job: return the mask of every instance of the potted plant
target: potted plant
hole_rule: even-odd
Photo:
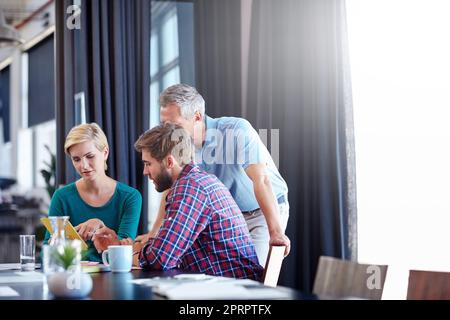
[[[49,195],[50,199],[51,199],[56,189],[57,184],[56,183],[56,158],[55,154],[52,153],[50,148],[48,145],[44,145],[50,155],[50,163],[44,160],[44,164],[48,167],[45,169],[40,170],[40,172],[45,181],[46,185],[46,189]]]
[[[51,270],[48,276],[48,287],[50,292],[57,298],[84,298],[92,291],[92,279],[89,275],[81,271],[81,267],[80,263],[81,259],[81,242],[78,240],[72,240],[64,243],[55,245],[50,248]]]

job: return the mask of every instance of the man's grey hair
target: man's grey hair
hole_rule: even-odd
[[[205,102],[203,98],[194,87],[184,84],[177,84],[169,87],[163,91],[160,95],[160,106],[164,108],[169,104],[176,103],[180,108],[181,115],[184,119],[188,120],[192,119],[192,118],[196,112],[200,112],[203,117],[205,113]]]

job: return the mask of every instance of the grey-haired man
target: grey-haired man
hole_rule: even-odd
[[[264,266],[270,245],[286,245],[285,255],[289,255],[290,247],[290,239],[284,234],[289,215],[288,190],[287,184],[278,171],[270,154],[256,131],[246,119],[234,117],[210,118],[205,113],[205,101],[195,88],[184,84],[177,84],[166,89],[160,95],[160,119],[162,123],[169,122],[179,124],[191,134],[196,148],[195,161],[202,169],[217,176],[229,190],[242,212],[245,218],[255,245],[260,264]],[[161,209],[157,220],[150,234],[156,233],[162,221]],[[145,241],[148,236],[140,236],[137,240]],[[164,202],[160,205],[164,209]]]

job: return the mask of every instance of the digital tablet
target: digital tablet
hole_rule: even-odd
[[[82,238],[77,232],[73,226],[70,222],[71,221],[67,221],[65,228],[65,237],[71,240],[80,240],[82,245],[82,249],[86,250],[88,247],[84,240]],[[51,235],[53,234],[51,223],[49,218],[42,218],[40,219],[43,225],[44,225]]]

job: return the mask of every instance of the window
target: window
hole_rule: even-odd
[[[193,22],[194,12],[193,3],[189,1],[152,1],[151,11],[150,68],[151,85],[150,90],[150,128],[159,123],[159,95],[163,90],[172,85],[181,82],[190,84],[195,86],[194,59],[194,49]]]
[[[42,40],[22,54],[22,123],[21,128],[18,128],[18,141],[17,145],[18,153],[17,174],[18,182],[23,190],[30,190],[34,188],[45,188],[45,182],[41,175],[40,170],[46,167],[44,162],[50,162],[51,157],[45,146],[49,147],[52,153],[56,153],[56,128],[55,113],[54,70],[54,38],[52,33],[51,35]]]
[[[347,6],[350,58],[353,89],[358,207],[358,256],[360,261],[389,265],[383,298],[402,299],[406,297],[408,270],[413,268],[450,271],[450,257],[448,247],[450,236],[448,231],[450,206],[448,199],[448,183],[450,179],[450,150],[448,146],[450,139],[450,45],[448,40],[450,2],[443,0],[400,0],[394,1],[384,0],[372,1],[348,0]]]
[[[195,85],[194,62],[193,11],[193,3],[189,1],[151,1],[151,8],[150,70],[151,83],[150,86],[150,128],[159,124],[159,94],[165,89],[170,86],[181,82]],[[157,192],[152,183],[149,186],[149,229],[152,226],[159,207],[161,195]]]
[[[159,93],[169,86],[176,83],[180,82],[179,59],[177,7],[175,2],[152,1],[152,7],[150,50],[150,75],[151,79],[150,98],[150,127],[159,123],[159,102],[158,104]]]

